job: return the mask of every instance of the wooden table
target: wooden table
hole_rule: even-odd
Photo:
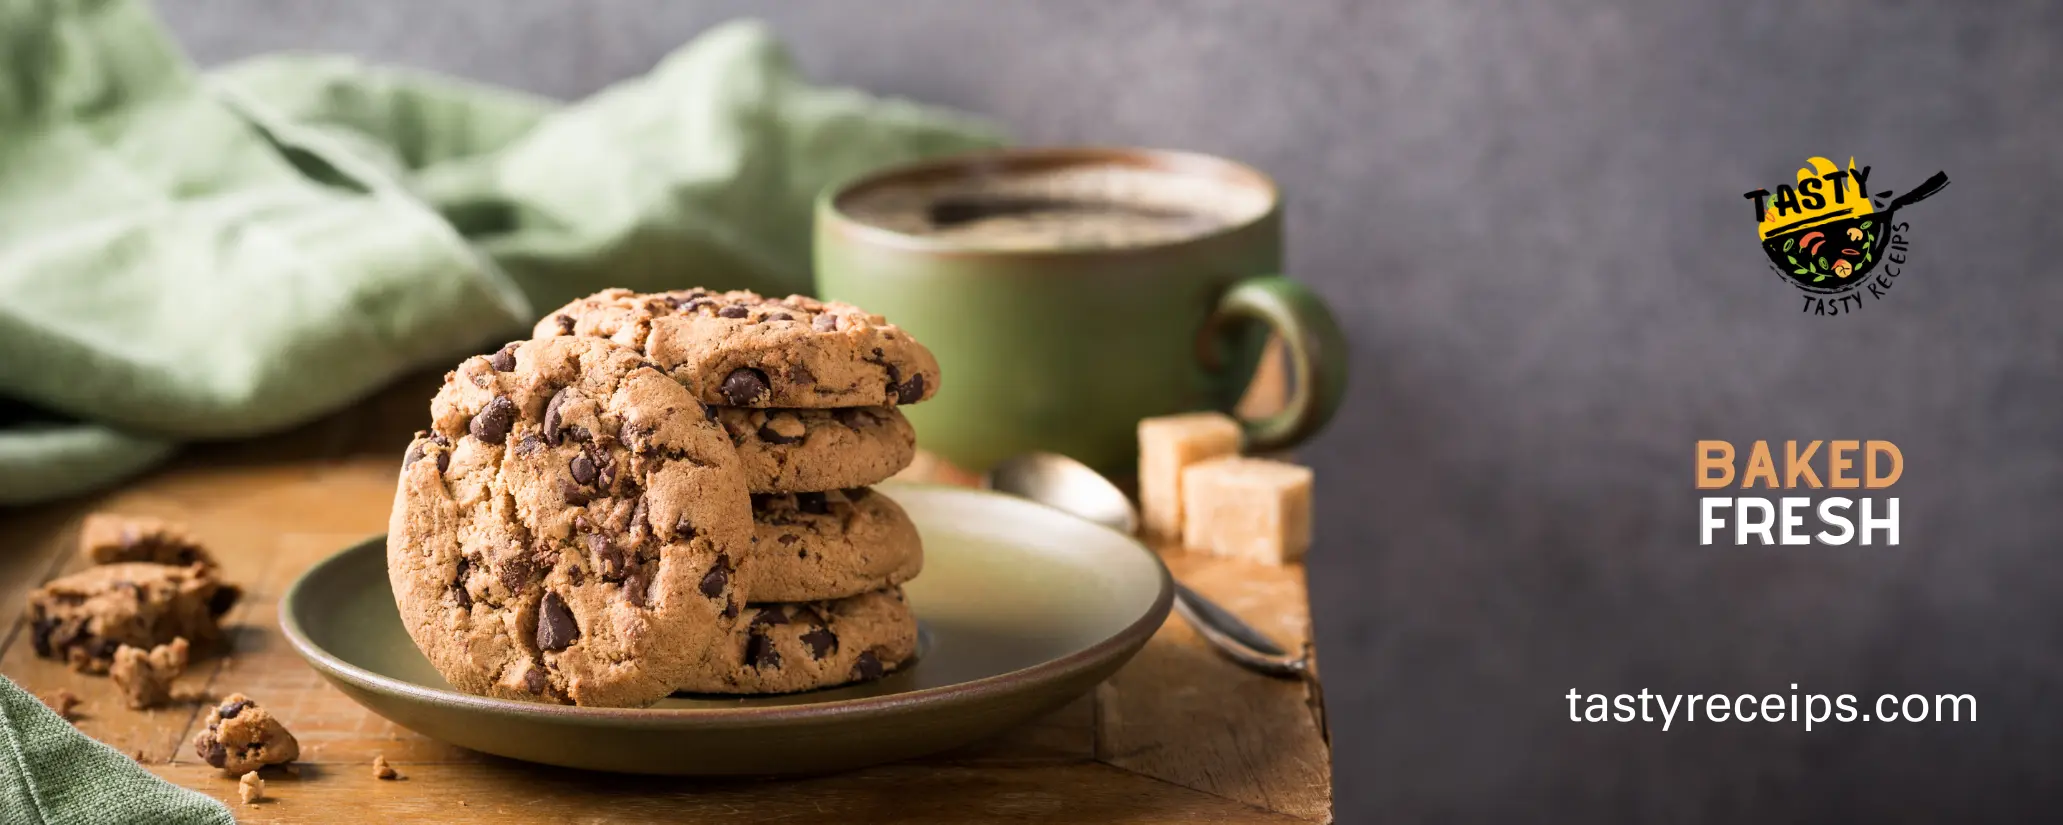
[[[245,821],[514,823],[738,821],[827,822],[1330,822],[1330,760],[1319,685],[1250,674],[1214,654],[1181,619],[1172,617],[1135,660],[1091,695],[995,740],[934,757],[831,776],[793,780],[708,780],[610,775],[538,766],[471,752],[412,733],[353,704],[303,663],[277,630],[276,599],[306,566],[385,527],[399,458],[441,376],[415,376],[342,413],[280,437],[190,449],[168,467],[104,495],[53,506],[0,511],[0,610],[17,617],[35,585],[82,566],[74,548],[80,518],[96,509],[183,519],[207,542],[248,596],[229,617],[233,652],[196,662],[181,683],[203,687],[210,697],[244,691],[279,715],[302,743],[298,775],[267,769],[267,799],[249,806],[237,802],[236,783],[200,762],[189,745],[204,706],[188,702],[150,711],[128,711],[111,683],[36,657],[17,623],[0,643],[0,672],[37,694],[67,688],[84,700],[76,725],[170,780],[223,800]],[[1178,577],[1282,640],[1308,645],[1310,624],[1303,570],[1217,560],[1169,549],[1162,556]],[[382,754],[404,774],[400,781],[377,781],[369,764]],[[948,475],[936,462],[921,462],[914,472]]]

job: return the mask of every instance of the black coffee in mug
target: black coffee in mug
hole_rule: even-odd
[[[869,190],[841,204],[847,215],[861,222],[910,235],[934,238],[983,249],[1016,250],[1150,246],[1189,239],[1256,219],[1271,207],[1266,193],[1158,170],[1119,165],[1016,170]]]

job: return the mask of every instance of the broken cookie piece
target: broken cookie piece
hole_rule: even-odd
[[[81,527],[80,552],[87,561],[95,565],[128,562],[150,562],[184,567],[198,563],[213,568],[217,563],[183,524],[155,517],[100,513],[86,517]]]
[[[194,739],[195,752],[209,765],[222,770],[225,775],[237,775],[267,765],[288,763],[298,757],[298,743],[294,736],[267,711],[243,694],[235,693],[210,710],[203,728]]]
[[[377,780],[395,780],[401,777],[397,771],[385,760],[384,755],[376,755],[373,764],[373,773]]]
[[[189,656],[189,642],[183,637],[177,637],[170,643],[146,650],[130,645],[121,645],[114,655],[109,675],[124,695],[129,709],[147,709],[161,705],[171,698],[172,683],[185,671]]]
[[[183,636],[202,648],[221,637],[218,620],[240,598],[240,589],[217,579],[212,569],[199,564],[183,567],[143,562],[125,562],[98,566],[56,579],[31,594],[26,614],[31,644],[38,655],[68,662],[76,671],[106,673],[118,648],[124,644],[148,650]]]
[[[243,774],[239,781],[238,794],[244,804],[250,804],[264,798],[264,781],[257,771],[251,770]]]

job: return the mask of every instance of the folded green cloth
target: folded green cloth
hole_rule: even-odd
[[[234,818],[226,807],[209,797],[165,782],[119,752],[83,734],[5,676],[0,676],[0,712],[6,724],[0,726],[0,822],[51,825],[133,825],[141,822],[168,825],[233,825]]]
[[[41,501],[90,489],[148,467],[180,442],[273,432],[349,404],[403,371],[450,362],[522,334],[535,317],[572,298],[609,286],[655,289],[700,285],[781,293],[808,291],[811,199],[826,185],[883,164],[996,144],[994,128],[953,112],[807,84],[763,26],[741,22],[712,29],[641,77],[572,105],[329,56],[262,57],[203,76],[194,71],[143,6],[126,0],[0,0],[0,249],[0,504]]]

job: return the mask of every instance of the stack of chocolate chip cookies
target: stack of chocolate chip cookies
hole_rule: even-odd
[[[402,616],[417,645],[455,687],[482,694],[587,705],[641,706],[675,691],[736,694],[794,692],[878,677],[908,661],[915,651],[916,623],[898,587],[920,571],[923,551],[914,524],[890,498],[868,488],[910,464],[915,434],[896,406],[927,399],[939,384],[936,360],[899,328],[857,308],[795,296],[777,301],[747,292],[686,291],[647,295],[613,289],[570,304],[541,321],[533,338],[462,363],[433,401],[434,428],[418,435],[405,457],[389,541],[389,570]]]

